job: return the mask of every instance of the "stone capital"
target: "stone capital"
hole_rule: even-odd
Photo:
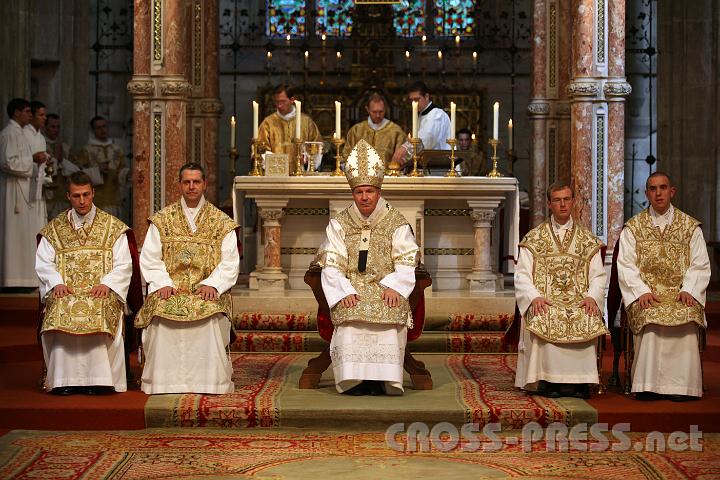
[[[283,208],[277,208],[259,207],[259,214],[263,221],[265,226],[279,226],[279,220],[283,217],[284,213]]]
[[[153,81],[149,79],[136,79],[134,78],[128,83],[127,88],[128,92],[135,97],[145,97],[149,98],[153,96],[155,91],[155,86]]]
[[[587,80],[581,80],[571,81],[566,88],[566,93],[571,97],[595,97],[601,92],[600,87],[597,81],[593,79],[589,79]]]
[[[630,95],[632,91],[632,86],[624,79],[620,79],[618,80],[608,80],[603,87],[603,91],[606,97],[613,98],[617,99],[617,97],[626,97]]]
[[[549,102],[542,100],[532,100],[528,106],[528,111],[531,116],[545,116],[549,115],[550,111],[550,106]]]
[[[470,215],[474,222],[476,226],[489,226],[492,221],[494,220],[496,213],[493,209],[473,209]]]
[[[159,83],[160,96],[171,97],[185,97],[189,96],[192,90],[191,84],[185,80],[176,79],[172,80],[161,80]]]
[[[214,117],[219,117],[223,110],[223,104],[218,98],[193,98],[188,104],[187,110],[188,114],[195,116]]]

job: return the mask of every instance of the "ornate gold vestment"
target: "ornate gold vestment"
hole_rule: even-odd
[[[288,155],[290,167],[290,171],[294,171],[297,153],[294,145],[292,141],[295,135],[295,118],[289,120],[285,120],[276,112],[264,119],[259,127],[258,134],[258,141],[268,146],[273,153],[284,153]],[[301,113],[301,133],[303,141],[323,141],[317,126],[309,116]]]
[[[218,313],[232,317],[232,304],[230,292],[225,292],[213,301],[206,301],[194,293],[198,287],[200,282],[208,277],[222,260],[222,238],[239,226],[224,213],[208,202],[205,202],[196,219],[197,230],[193,233],[184,214],[179,201],[154,214],[149,220],[159,230],[162,246],[162,258],[168,272],[178,292],[165,300],[161,299],[156,291],[148,296],[136,318],[135,325],[138,329],[147,327],[155,315],[167,319],[186,322],[202,320]]]
[[[113,267],[113,246],[121,234],[128,230],[128,226],[113,216],[97,208],[92,225],[88,228],[84,227],[76,230],[68,218],[67,211],[54,218],[40,233],[55,248],[55,262],[56,268],[66,284],[74,293],[58,299],[51,294],[47,297],[42,332],[56,330],[79,335],[101,333],[106,333],[112,336],[116,334],[123,307],[121,299],[112,290],[106,299],[92,297],[89,293]]]
[[[322,267],[331,266],[336,268],[346,275],[352,285],[356,289],[361,300],[355,307],[345,308],[340,301],[331,310],[333,324],[338,325],[351,321],[361,321],[367,323],[401,325],[412,328],[412,318],[408,300],[400,295],[400,305],[392,308],[386,306],[382,299],[383,286],[379,283],[384,277],[393,272],[397,264],[416,266],[417,250],[396,258],[392,258],[392,236],[396,229],[409,223],[399,211],[386,204],[386,210],[371,223],[364,220],[350,207],[339,213],[336,218],[345,233],[345,243],[347,251],[347,258],[336,252],[327,250],[318,252],[317,263]],[[360,256],[361,242],[367,242],[369,237],[369,243],[366,270],[362,273],[358,269],[358,261]]]
[[[699,304],[689,307],[676,300],[682,286],[684,275],[690,265],[691,258],[690,241],[694,231],[701,223],[675,207],[672,223],[666,226],[663,232],[653,225],[649,211],[645,210],[629,220],[626,224],[636,241],[637,264],[642,281],[651,288],[654,294],[660,298],[661,304],[645,309],[641,308],[637,301],[626,307],[630,327],[634,334],[639,334],[645,325],[652,324],[667,326],[679,326],[693,321],[704,328],[705,324],[703,307]]]
[[[535,316],[529,308],[525,313],[525,324],[527,329],[539,337],[551,343],[574,343],[585,342],[608,332],[601,315],[587,315],[580,304],[587,294],[589,287],[589,273],[590,261],[603,244],[591,232],[575,223],[570,231],[566,232],[562,242],[558,238],[549,222],[545,222],[528,233],[520,245],[530,251],[534,259],[533,282],[538,291],[552,302],[547,313]]]
[[[374,130],[369,126],[367,119],[353,126],[347,133],[347,139],[343,151],[343,157],[347,158],[360,139],[363,139],[373,146],[386,165],[391,160],[395,150],[401,146],[406,139],[406,134],[398,125],[391,121],[379,130]]]

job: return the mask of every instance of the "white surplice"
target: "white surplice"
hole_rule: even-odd
[[[422,149],[433,150],[448,150],[451,148],[446,141],[450,138],[450,132],[451,126],[448,114],[441,108],[432,108],[432,102],[430,102],[423,112],[420,113],[418,124],[418,137],[422,142]],[[412,152],[412,144],[408,141],[403,144],[407,152]]]
[[[31,179],[30,190],[31,200],[35,205],[33,212],[35,224],[35,231],[38,232],[48,223],[46,200],[43,194],[43,185],[52,181],[46,174],[46,163],[39,164],[33,162],[33,175]],[[31,124],[27,124],[23,129],[30,145],[31,154],[42,153],[46,153],[47,147],[44,135]]]
[[[112,338],[106,334],[76,335],[59,331],[47,331],[42,334],[43,352],[47,368],[46,389],[69,386],[112,386],[117,393],[127,391],[123,336],[123,316],[122,311],[119,315],[117,330]],[[110,288],[125,302],[132,274],[132,262],[126,235],[122,233],[113,245],[113,269],[101,278],[100,283]],[[56,268],[55,261],[56,252],[50,243],[43,237],[40,242],[36,254],[36,269],[40,284],[40,294],[43,299],[53,294],[53,287],[66,283]],[[76,230],[84,225],[88,226],[92,224],[96,213],[95,205],[86,216],[80,216],[72,208],[67,214]]]
[[[34,220],[36,204],[32,200],[30,192],[30,183],[34,165],[29,143],[20,125],[11,119],[0,135],[0,287],[37,287],[38,281],[34,269],[35,257],[33,247],[36,243],[37,225]]]
[[[404,354],[407,340],[407,327],[400,325],[387,325],[363,322],[359,318],[357,322],[348,322],[335,327],[330,348],[334,376],[337,390],[341,392],[348,390],[364,380],[377,380],[385,382],[385,389],[388,394],[402,394]],[[336,268],[327,266],[322,269],[321,278],[322,287],[330,308],[349,295],[357,293],[347,277]],[[395,265],[395,270],[381,280],[380,284],[396,291],[405,298],[409,297],[415,285],[415,267],[407,265]],[[392,239],[392,257],[396,258],[418,248],[409,225],[404,225],[395,230]],[[341,226],[335,219],[331,219],[326,231],[326,239],[320,250],[332,250],[342,256],[347,257],[347,250],[344,240],[345,235]],[[372,214],[366,219],[371,223],[385,208],[385,200],[381,198]],[[355,205],[351,206],[359,216],[363,217]]]
[[[514,284],[517,304],[521,315],[520,338],[515,382],[515,386],[530,391],[535,391],[540,380],[555,383],[580,383],[597,384],[599,380],[596,355],[597,339],[585,342],[564,344],[554,344],[540,338],[525,328],[525,313],[535,298],[543,296],[533,284],[534,258],[526,248],[520,248],[519,258],[514,272]],[[599,250],[591,259],[588,273],[589,287],[585,297],[593,298],[600,310],[604,310],[605,285],[607,276],[603,266],[601,254]],[[551,226],[561,242],[574,224],[571,217],[565,225],[558,225],[551,216]]]
[[[226,315],[219,313],[205,319],[191,322],[180,322],[155,316],[143,333],[142,337],[145,359],[141,388],[147,394],[173,393],[197,393],[220,394],[233,392],[232,367],[226,348],[229,343],[231,324]],[[148,294],[167,286],[175,287],[162,259],[162,242],[157,228],[150,224],[140,257],[141,272],[148,285]],[[214,287],[220,295],[235,285],[239,271],[239,256],[235,231],[231,231],[223,238],[221,260],[209,277],[199,283],[203,285]],[[205,201],[204,196],[196,208],[190,208],[181,197],[182,209],[193,233],[197,230],[195,220]]]
[[[702,386],[701,365],[698,341],[698,326],[693,323],[674,327],[651,325],[644,327],[640,334],[634,336],[634,359],[632,369],[632,391],[675,395],[702,396]],[[643,294],[652,292],[652,288],[643,282],[637,264],[636,241],[629,229],[625,228],[620,234],[617,264],[618,268],[618,279],[625,305],[631,305]],[[681,291],[687,292],[704,307],[706,299],[706,291],[711,275],[709,259],[701,228],[696,226],[690,241],[690,265],[684,276]],[[673,221],[675,208],[671,205],[662,216],[649,207],[652,223],[663,231]]]

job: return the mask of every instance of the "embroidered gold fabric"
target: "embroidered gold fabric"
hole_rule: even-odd
[[[547,313],[535,316],[529,308],[525,315],[526,328],[539,337],[551,343],[576,343],[589,341],[608,332],[601,314],[597,315],[589,315],[579,306],[589,290],[589,269],[591,259],[602,246],[601,242],[588,230],[575,224],[565,235],[561,242],[553,230],[549,221],[530,231],[520,244],[532,253],[534,260],[533,282],[538,291],[552,302]]]
[[[209,276],[221,261],[223,237],[239,226],[224,213],[206,201],[198,214],[196,222],[197,229],[193,234],[183,212],[181,204],[178,202],[165,208],[148,220],[157,228],[161,238],[163,262],[177,290],[176,294],[165,300],[160,299],[156,291],[148,296],[136,318],[135,323],[136,328],[146,328],[155,316],[185,322],[202,320],[218,313],[223,313],[232,319],[232,305],[230,292],[223,293],[216,301],[206,301],[194,293],[198,287],[200,282]]]
[[[346,160],[345,174],[351,189],[361,185],[371,185],[380,188],[384,179],[385,164],[376,151],[367,141],[360,139]]]
[[[394,258],[388,253],[392,251],[392,236],[396,229],[407,223],[403,215],[397,210],[386,204],[387,211],[371,224],[356,215],[351,207],[340,212],[336,218],[345,233],[345,243],[348,255],[346,259],[334,252],[325,251],[319,252],[316,262],[322,267],[334,266],[344,273],[358,293],[361,300],[358,305],[352,308],[347,308],[338,303],[331,310],[333,325],[338,325],[351,321],[360,321],[368,323],[404,325],[412,329],[412,318],[408,300],[400,296],[400,306],[391,308],[386,306],[382,300],[383,287],[379,282],[386,276],[394,271],[396,265],[417,266],[418,248],[402,253]],[[358,260],[361,247],[361,232],[370,229],[370,235],[366,271],[358,272]]]
[[[667,326],[679,326],[687,323],[694,322],[703,327],[705,326],[703,307],[699,304],[689,307],[676,300],[682,286],[684,275],[690,265],[691,258],[690,243],[694,230],[699,226],[700,222],[676,208],[673,215],[673,222],[665,227],[663,232],[653,225],[649,210],[641,212],[626,223],[636,241],[637,263],[641,278],[662,301],[659,305],[646,309],[641,308],[638,302],[633,302],[627,309],[629,325],[634,334],[639,334],[645,325],[652,324]]]
[[[40,233],[54,247],[56,255],[55,260],[56,268],[66,285],[75,292],[58,300],[49,294],[46,303],[46,308],[41,332],[55,330],[73,334],[86,334],[105,333],[115,336],[122,313],[122,300],[113,292],[105,299],[96,298],[89,295],[91,288],[100,283],[101,279],[113,269],[113,256],[112,247],[117,240],[128,228],[122,221],[97,208],[92,226],[75,230],[65,211],[50,222]]]

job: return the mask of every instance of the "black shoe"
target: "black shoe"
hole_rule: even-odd
[[[643,401],[652,401],[659,400],[663,398],[662,395],[658,394],[654,392],[636,392],[635,395],[636,400]]]
[[[608,379],[607,385],[612,387],[621,385],[620,384],[620,379],[618,374],[617,373],[613,373]]]
[[[541,380],[538,384],[538,390],[537,394],[549,398],[560,398],[562,395],[560,391],[560,385],[558,384]]]
[[[107,386],[89,386],[83,387],[81,393],[94,396],[97,395],[107,395],[105,394],[115,393],[114,388]]]
[[[346,395],[355,396],[360,396],[368,394],[367,387],[364,381],[362,381],[362,382],[347,390],[341,393]]]
[[[591,396],[590,390],[590,386],[587,384],[578,384],[575,386],[575,390],[573,396],[577,398],[584,399],[589,399]]]
[[[669,395],[668,397],[670,401],[677,402],[682,402],[695,401],[700,400],[700,397],[684,395]]]
[[[367,385],[367,391],[369,395],[374,396],[378,396],[385,395],[384,381],[369,380],[365,381]]]
[[[75,394],[81,392],[79,392],[77,387],[71,386],[65,386],[63,387],[57,387],[52,389],[50,393],[54,395],[66,396]]]

